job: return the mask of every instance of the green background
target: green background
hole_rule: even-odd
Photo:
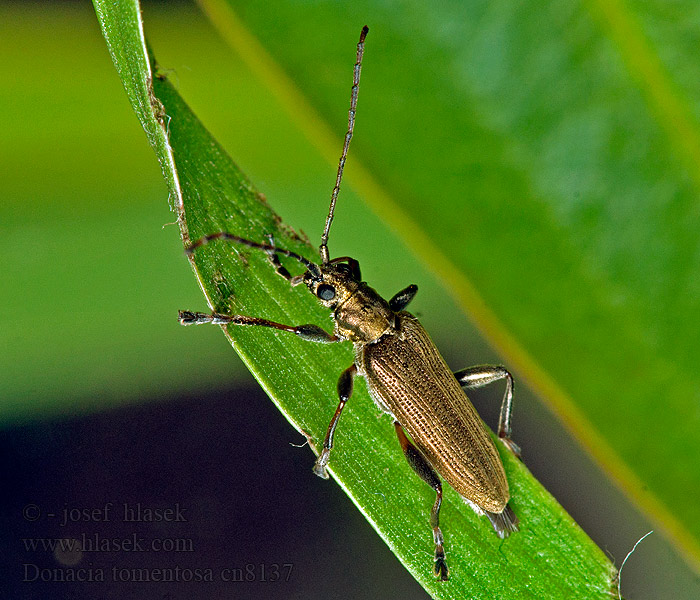
[[[76,6],[59,9],[7,7],[2,42],[7,57],[2,98],[6,122],[1,161],[8,175],[3,182],[2,223],[7,273],[2,331],[10,359],[0,381],[6,425],[60,413],[69,414],[195,390],[208,391],[232,382],[238,364],[216,330],[185,331],[173,326],[176,309],[204,307],[180,250],[176,228],[161,226],[173,220],[157,166],[116,79],[91,11]],[[188,7],[147,10],[148,35],[163,66],[175,68],[178,89],[285,219],[316,239],[335,170],[316,155],[276,103],[216,37],[200,17]],[[412,281],[422,288],[415,308],[454,366],[498,360],[475,339],[465,319],[406,248],[379,227],[346,187],[332,243],[361,260],[365,277],[387,296]],[[687,590],[693,578],[679,561],[670,557],[660,534],[648,538],[623,573],[630,598],[653,591],[653,578],[667,594],[670,582]],[[595,483],[585,499],[591,521],[610,537],[596,537],[602,547],[617,545],[616,562],[648,528],[629,516],[630,508],[609,508],[601,483]],[[390,130],[408,132],[417,124],[434,132],[424,98],[397,98]],[[381,149],[388,136],[373,131],[369,121],[353,149],[372,164],[402,159]],[[334,115],[328,121],[343,123],[348,68],[316,74],[319,81],[343,90],[326,110]],[[580,177],[586,166],[574,162],[594,158],[599,169],[604,159],[584,145],[584,134],[581,148],[553,166]],[[601,266],[640,282],[649,267],[616,255]],[[374,60],[375,80],[364,81],[360,108],[372,115],[373,86],[386,86],[388,76]],[[551,425],[552,421],[519,393],[515,419],[527,410]],[[589,509],[605,497],[605,513],[626,518],[601,527],[599,515]],[[590,341],[600,352],[599,361],[616,352],[614,345],[594,334]],[[664,578],[650,577],[646,548],[664,553],[648,562],[663,565]],[[683,313],[674,301],[659,326],[676,323]],[[487,176],[484,186],[500,186],[513,173]],[[408,149],[428,162],[436,154],[423,147]],[[494,124],[508,115],[465,115]],[[672,353],[689,358],[691,349],[679,343]],[[659,256],[667,233],[663,232],[651,255]],[[571,376],[591,379],[591,369],[582,368]],[[593,534],[574,507],[564,505]],[[342,65],[348,49],[336,43]],[[489,160],[489,146],[481,144],[484,164]],[[649,373],[643,372],[639,385],[649,387]],[[399,189],[410,185],[403,180],[388,182]],[[568,182],[579,193],[587,182]],[[436,145],[450,133],[435,131]],[[523,252],[504,243],[502,253]],[[556,140],[549,142],[547,152],[558,153]],[[430,57],[421,57],[422,69],[430,69]],[[560,180],[546,172],[542,175],[549,184]],[[565,473],[569,484],[584,479]],[[572,216],[557,204],[562,220]],[[595,247],[595,239],[584,239],[578,243]],[[520,433],[516,438],[525,446],[533,447]],[[376,34],[377,54],[385,42]],[[480,229],[468,218],[472,235]],[[583,218],[595,221],[595,208]],[[558,461],[559,451],[551,450],[552,462]],[[489,194],[470,187],[470,195]],[[628,214],[638,210],[631,199]],[[602,198],[615,191],[597,191]],[[664,217],[673,223],[674,211]],[[693,186],[680,175],[682,185]],[[628,154],[630,145],[617,150]],[[466,219],[454,218],[455,227]],[[432,194],[443,193],[436,184]]]

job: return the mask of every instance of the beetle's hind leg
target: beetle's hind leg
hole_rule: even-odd
[[[447,581],[449,577],[449,571],[445,556],[443,535],[439,526],[439,516],[442,500],[442,485],[436,472],[424,456],[408,439],[401,425],[395,420],[394,425],[400,443],[405,456],[410,465],[420,478],[433,488],[436,492],[436,499],[430,514],[430,524],[433,530],[433,535],[435,546],[435,553],[434,574],[443,581]]]
[[[511,438],[512,431],[511,426],[512,408],[514,384],[512,375],[502,366],[481,365],[464,369],[453,374],[462,387],[469,388],[477,388],[502,379],[506,379],[506,388],[501,406],[498,430],[498,435],[515,456],[520,457],[521,452],[519,447]]]

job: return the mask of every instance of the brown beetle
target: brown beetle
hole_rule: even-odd
[[[509,487],[500,457],[484,424],[462,389],[479,387],[500,379],[506,379],[506,389],[500,413],[498,436],[512,452],[519,455],[519,448],[510,440],[513,379],[509,372],[501,366],[479,366],[452,373],[420,322],[404,309],[417,293],[417,286],[410,285],[387,301],[361,279],[359,263],[349,256],[330,260],[327,243],[349,144],[353,133],[364,41],[369,28],[364,27],[357,48],[347,132],[320,247],[321,263],[317,264],[293,252],[269,244],[259,243],[225,232],[209,235],[193,243],[187,250],[189,255],[197,248],[214,240],[224,239],[265,251],[277,272],[294,286],[304,283],[321,304],[333,311],[334,333],[330,334],[314,324],[290,326],[255,317],[181,311],[178,318],[183,325],[208,323],[263,326],[291,332],[305,340],[322,343],[352,341],[355,349],[355,362],[342,373],[338,382],[339,403],[326,434],[322,451],[314,464],[314,473],[328,479],[326,470],[336,428],[343,409],[352,392],[354,376],[364,376],[371,396],[381,411],[391,415],[403,451],[412,468],[437,494],[430,518],[435,545],[434,574],[447,581],[448,572],[439,521],[442,492],[441,477],[447,481],[478,514],[486,514],[498,535],[503,538],[518,530],[518,520],[509,505]],[[278,255],[294,258],[307,268],[302,275],[292,276],[281,263]]]

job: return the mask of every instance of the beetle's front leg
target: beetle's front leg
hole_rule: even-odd
[[[512,432],[511,427],[512,406],[514,385],[512,375],[502,366],[481,365],[464,369],[453,373],[456,379],[464,388],[477,388],[502,379],[506,379],[506,388],[501,406],[498,430],[498,435],[515,456],[520,457],[520,447],[512,441],[511,436]]]
[[[354,363],[340,375],[337,386],[338,393],[340,400],[334,415],[330,423],[324,440],[322,452],[317,459],[313,468],[313,472],[320,477],[326,479],[328,478],[326,467],[329,461],[330,454],[333,444],[333,438],[339,419],[347,401],[352,394],[354,379],[357,369]]]
[[[292,276],[286,267],[283,266],[276,251],[272,249],[266,249],[265,252],[269,261],[275,269],[276,274],[282,277],[289,282],[292,286],[296,286],[303,282],[303,275]],[[271,247],[275,247],[275,242],[273,234],[268,234],[267,237]]]
[[[411,284],[393,296],[389,301],[389,306],[394,312],[398,312],[404,309],[414,298],[418,290],[417,285]]]
[[[290,332],[305,340],[320,343],[330,343],[342,340],[338,336],[329,334],[319,326],[312,324],[306,324],[298,326],[289,326],[265,319],[240,315],[226,315],[218,313],[208,313],[185,311],[179,311],[179,323],[184,326],[206,324],[225,325],[232,324],[237,325],[262,326]]]

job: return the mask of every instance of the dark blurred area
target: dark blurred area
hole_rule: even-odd
[[[427,598],[337,485],[312,475],[313,455],[298,436],[261,390],[251,387],[208,396],[158,402],[81,417],[30,424],[3,432],[1,447],[3,488],[12,490],[12,495],[3,494],[0,512],[2,523],[3,598],[23,598],[214,598]],[[44,551],[41,540],[77,540],[84,552],[68,547]],[[60,581],[72,572],[86,581]]]
[[[0,516],[5,525],[0,540],[4,597],[85,599],[206,597],[211,598],[427,598],[425,592],[408,574],[336,483],[315,478],[311,470],[314,457],[303,441],[254,382],[246,387],[147,403],[82,416],[49,419],[10,428],[1,436],[2,478],[6,491],[0,502]],[[598,544],[620,564],[645,523],[627,507],[625,499],[531,397],[522,391],[516,399],[514,437],[523,447],[524,462]],[[623,575],[628,598],[657,598],[664,585],[691,592],[681,570],[673,571],[675,556],[657,541],[630,560]],[[479,390],[472,396],[481,414],[493,427],[497,419],[500,390]],[[667,569],[667,582],[653,580],[643,571],[651,553],[658,569]],[[41,545],[59,540],[76,540],[87,549],[78,553],[73,546],[52,550]],[[62,581],[71,570],[88,581]],[[342,422],[336,439],[339,447],[344,443]],[[449,533],[449,514],[443,514],[443,529]]]

